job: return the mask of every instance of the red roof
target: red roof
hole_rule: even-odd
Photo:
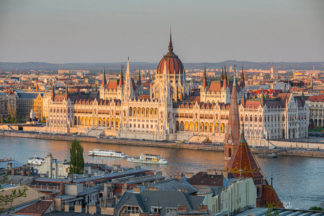
[[[138,98],[139,99],[149,100],[150,99],[150,95],[139,95]]]
[[[29,215],[40,216],[44,214],[49,209],[53,202],[52,200],[41,200],[34,203],[22,209],[17,212],[13,213],[16,215]]]
[[[214,186],[218,186],[223,187],[223,175],[213,175],[209,174],[206,172],[200,172],[196,174],[186,181],[192,185],[203,185]]]
[[[221,82],[219,81],[212,81],[210,84],[208,91],[211,92],[217,92],[221,90]]]
[[[271,205],[276,208],[282,208],[284,207],[276,192],[272,186],[267,184],[265,185],[263,185],[262,192],[262,201],[261,206],[267,206]]]
[[[262,177],[261,171],[253,156],[247,143],[244,137],[244,134],[242,134],[240,143],[236,151],[230,161],[228,165],[228,171],[234,175],[234,177],[247,177],[258,178]]]
[[[107,87],[109,89],[117,89],[118,85],[117,80],[109,80]]]
[[[317,95],[315,96],[311,96],[307,99],[313,102],[323,102],[324,100],[324,95]]]

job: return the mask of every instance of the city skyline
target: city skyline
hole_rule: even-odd
[[[171,25],[174,44],[174,51],[185,62],[219,62],[229,60],[266,62],[315,62],[324,60],[324,45],[323,41],[324,31],[321,27],[322,21],[320,12],[324,5],[321,1],[275,1],[269,2],[251,0],[243,3],[236,1],[207,1],[187,3],[183,1],[167,2],[160,1],[153,3],[146,1],[101,1],[94,3],[83,1],[74,1],[54,3],[34,1],[2,1],[0,9],[1,15],[0,28],[2,35],[0,42],[0,62],[27,62],[31,61],[57,63],[80,62],[117,62],[124,61],[129,55],[133,61],[142,62],[158,62],[162,55],[167,49],[169,30]]]

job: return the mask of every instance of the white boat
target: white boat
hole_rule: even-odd
[[[88,155],[91,156],[95,156],[108,157],[112,157],[125,158],[128,156],[124,154],[124,153],[111,150],[94,149],[94,150],[88,152]]]
[[[140,157],[132,157],[127,159],[128,161],[138,163],[156,164],[167,164],[168,162],[168,161],[160,157],[162,156],[158,155],[146,154],[141,154]]]
[[[32,157],[27,160],[27,164],[39,166],[40,164],[41,166],[43,162],[44,163],[45,159],[44,161],[44,158],[36,157]]]

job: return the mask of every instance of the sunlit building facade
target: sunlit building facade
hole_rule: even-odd
[[[154,81],[150,85],[150,90],[149,94],[143,94],[141,81],[132,78],[129,60],[128,60],[125,75],[122,68],[118,79],[107,79],[104,71],[99,93],[84,94],[78,93],[73,94],[55,95],[54,90],[46,110],[47,114],[46,131],[57,133],[79,132],[89,135],[107,135],[132,139],[165,140],[178,140],[193,141],[197,137],[202,137],[214,141],[223,141],[229,118],[229,106],[233,84],[238,94],[237,101],[240,105],[241,118],[247,119],[246,137],[287,139],[307,136],[307,124],[305,104],[300,103],[291,95],[284,98],[279,97],[276,106],[266,100],[257,102],[246,100],[243,69],[238,83],[228,78],[226,68],[223,69],[221,79],[217,81],[209,81],[205,71],[202,85],[199,90],[190,89],[186,79],[184,67],[180,59],[173,51],[171,35],[167,53],[159,62]],[[280,124],[281,131],[277,131],[277,124]],[[301,121],[296,123],[296,119]],[[267,117],[271,115],[276,117]]]

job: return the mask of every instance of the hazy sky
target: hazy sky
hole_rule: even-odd
[[[217,62],[227,60],[267,61],[324,61],[324,0],[318,0],[87,0],[0,0],[0,61],[43,61],[56,63],[75,62],[116,62],[125,61],[128,55],[134,61],[158,62],[167,51],[170,24],[172,29],[174,50],[184,62]]]

